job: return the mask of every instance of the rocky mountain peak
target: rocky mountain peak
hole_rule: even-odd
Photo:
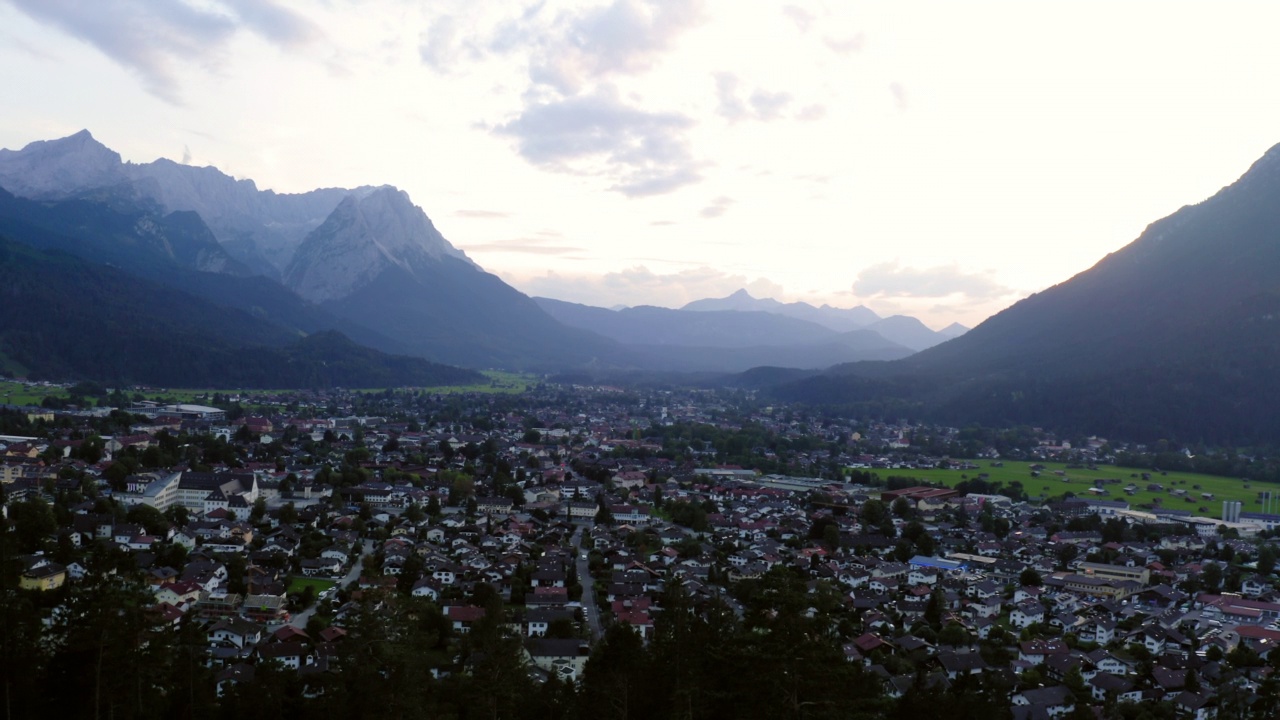
[[[122,157],[95,139],[88,130],[82,130],[70,136],[53,140],[32,142],[19,150],[0,149],[0,185],[16,195],[36,199],[64,195],[68,188],[80,189],[103,186],[119,182],[122,178]]]
[[[343,298],[367,284],[388,268],[398,267],[416,277],[448,256],[475,266],[473,262],[440,234],[422,209],[412,203],[407,193],[391,186],[382,186],[350,194],[343,199],[323,223],[306,237],[283,275],[285,284],[307,299],[319,302]]]

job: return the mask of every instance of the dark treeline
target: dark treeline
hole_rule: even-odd
[[[217,670],[206,666],[204,631],[193,622],[162,628],[143,586],[113,576],[43,596],[7,589],[1,599],[5,630],[0,635],[0,663],[5,705],[11,717],[217,718],[240,719],[306,717],[615,719],[674,718],[838,718],[849,719],[941,717],[994,719],[1007,717],[1007,688],[996,675],[957,681],[947,689],[928,689],[930,673],[919,667],[916,684],[898,700],[884,696],[882,679],[847,659],[839,638],[845,629],[837,593],[824,588],[809,593],[799,575],[777,568],[759,580],[742,582],[735,590],[743,608],[740,615],[716,599],[695,604],[677,582],[663,596],[654,636],[647,644],[627,625],[612,625],[594,647],[579,682],[534,679],[520,640],[505,627],[501,597],[488,588],[471,599],[488,610],[470,633],[456,638],[437,605],[400,594],[367,593],[344,621],[348,636],[325,649],[328,669],[297,672],[258,660],[251,674],[217,692]],[[60,601],[69,609],[43,629],[40,609]]]
[[[1217,475],[1267,483],[1280,483],[1280,459],[1261,455],[1247,456],[1229,452],[1195,454],[1190,456],[1181,452],[1166,451],[1145,453],[1129,452],[1116,453],[1115,462],[1117,466],[1156,471],[1175,471]]]

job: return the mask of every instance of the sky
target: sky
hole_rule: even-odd
[[[763,0],[589,0],[584,2],[444,0],[0,0],[0,147],[13,148],[85,129],[131,162],[163,157],[222,170],[279,192],[388,183],[406,190],[454,245],[523,292],[603,306],[650,304],[671,307],[745,288],[757,296],[912,315],[938,329],[956,320],[971,327],[1020,298],[1065,280],[1136,238],[1146,225],[1231,183],[1280,138],[1279,2],[770,2]]]

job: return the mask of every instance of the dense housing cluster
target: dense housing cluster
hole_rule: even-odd
[[[1010,456],[1091,464],[1107,460],[1106,441],[1035,437],[1019,448],[989,435],[964,459],[937,452],[960,449],[964,430],[810,416],[799,409],[759,406],[749,395],[712,392],[638,392],[550,385],[511,395],[438,395],[415,390],[208,396],[202,404],[142,402],[119,393],[74,407],[5,409],[2,472],[5,508],[2,657],[7,705],[24,714],[60,711],[73,715],[265,717],[326,708],[346,717],[377,710],[402,717],[914,717],[925,709],[947,717],[1275,717],[1280,623],[1271,516],[1229,508],[1222,519],[1144,508],[1087,492],[1032,499],[1021,484],[991,482],[990,473]],[[965,476],[951,488],[923,483],[912,472],[941,465]]]

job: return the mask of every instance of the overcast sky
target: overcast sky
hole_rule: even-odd
[[[1147,224],[1230,183],[1280,138],[1279,3],[1181,2],[767,2],[763,0],[597,0],[586,2],[365,0],[0,0],[0,148],[87,130],[126,159],[143,163],[161,156],[220,169],[278,191],[388,183],[404,188],[456,246],[524,292],[601,305],[678,305],[745,287],[758,296],[914,314],[936,328],[956,320],[972,325],[1023,296],[1067,279],[1135,238]]]

